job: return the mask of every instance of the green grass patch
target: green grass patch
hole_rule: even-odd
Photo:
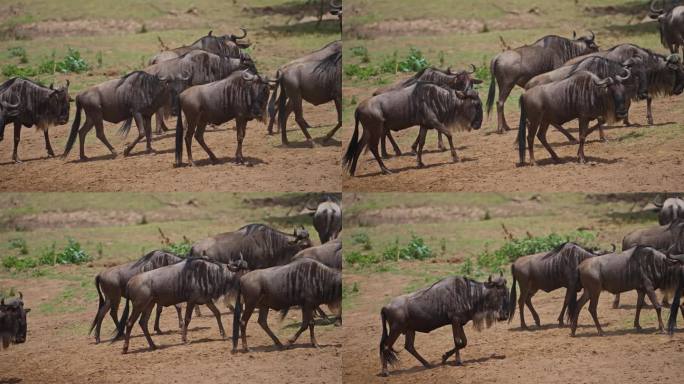
[[[91,67],[81,56],[81,54],[77,49],[68,48],[67,52],[63,59],[59,60],[56,59],[56,52],[52,51],[51,57],[45,58],[35,66],[8,64],[2,67],[2,74],[7,77],[20,77],[31,78],[39,75],[60,73],[64,74],[69,73],[80,73],[88,71]],[[11,54],[20,54],[20,62],[24,64],[29,63],[25,51],[22,47],[16,47],[22,49],[11,52],[20,52]]]
[[[435,257],[435,255],[431,248],[426,244],[423,238],[411,233],[411,238],[406,245],[401,245],[398,238],[384,249],[380,254],[374,252],[370,252],[352,251],[345,253],[345,262],[359,268],[366,267],[384,262],[397,262],[401,260],[423,260]],[[356,234],[357,242],[351,241],[355,244],[362,244],[364,250],[369,251],[373,248],[370,245],[370,240],[366,234]]]
[[[19,271],[35,268],[41,265],[72,264],[81,264],[92,260],[92,257],[83,250],[79,242],[71,238],[68,238],[66,247],[62,251],[57,251],[55,242],[49,247],[42,250],[39,257],[23,257],[12,255],[6,256],[2,261],[2,265],[7,269]]]
[[[409,51],[406,57],[402,58],[399,57],[398,51],[394,51],[392,55],[383,57],[378,63],[372,63],[367,49],[363,46],[351,47],[352,56],[358,58],[360,62],[359,64],[353,63],[349,64],[344,67],[344,73],[349,78],[355,78],[359,80],[364,80],[384,74],[395,74],[401,72],[417,72],[431,65],[420,50],[414,47],[409,47]]]

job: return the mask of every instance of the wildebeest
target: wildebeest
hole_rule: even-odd
[[[623,73],[624,69],[629,69],[632,74],[630,81],[626,84],[631,90],[634,100],[640,99],[644,99],[648,97],[647,74],[645,68],[640,58],[630,58],[622,62],[613,61],[604,57],[590,55],[582,60],[578,61],[573,65],[562,66],[552,71],[538,75],[533,78],[525,84],[525,90],[530,89],[543,84],[548,84],[565,79],[580,71],[587,71],[592,73],[601,78],[611,77]],[[561,125],[552,124],[556,128],[568,138],[572,142],[577,141]],[[601,141],[606,141],[601,123],[598,126]]]
[[[333,0],[331,0],[330,3],[330,14],[338,16],[340,28],[340,31],[342,31],[343,14],[342,3],[337,3]]]
[[[660,332],[664,329],[661,314],[661,305],[656,298],[655,289],[673,289],[677,287],[682,268],[682,264],[677,260],[650,247],[640,245],[622,252],[609,254],[594,258],[590,258],[581,263],[578,268],[580,281],[584,291],[579,300],[576,299],[576,291],[571,292],[568,309],[573,316],[572,321],[571,335],[575,336],[579,313],[586,302],[590,300],[589,309],[597,329],[599,336],[604,335],[596,311],[600,294],[604,290],[615,294],[632,290],[636,290],[638,295],[634,325],[637,330],[641,329],[639,319],[645,296],[648,296],[657,314]]]
[[[79,138],[79,154],[80,160],[87,160],[84,149],[86,135],[95,126],[97,138],[108,148],[112,155],[116,156],[116,152],[106,138],[104,131],[103,121],[115,123],[126,121],[121,131],[126,132],[130,127],[131,117],[135,120],[139,133],[137,138],[125,148],[123,155],[127,156],[136,144],[145,136],[147,152],[152,152],[151,141],[151,117],[166,101],[172,91],[171,80],[141,71],[134,71],[119,79],[110,80],[94,86],[80,93],[76,98],[76,115],[69,134],[63,157],[68,155],[76,140],[77,134]],[[85,123],[80,127],[82,109],[86,115]],[[189,76],[180,80],[187,81]]]
[[[684,199],[680,198],[667,198],[664,202],[660,203],[654,203],[659,209],[658,219],[660,225],[665,225],[673,222],[679,219],[684,219]]]
[[[226,78],[233,72],[242,68],[251,68],[256,74],[256,67],[252,61],[241,58],[235,58],[217,55],[200,49],[194,49],[179,57],[148,66],[144,71],[173,81],[174,95],[178,95],[189,86],[205,84]],[[168,130],[164,123],[164,118],[173,111],[177,111],[177,98],[172,98],[171,93],[166,103],[156,114],[156,134]],[[182,81],[183,79],[190,77],[189,81]]]
[[[334,41],[315,52],[287,63],[278,69],[276,75],[276,88],[269,102],[269,111],[270,119],[268,129],[270,135],[272,132],[272,128],[275,117],[275,101],[278,100],[278,126],[281,131],[281,140],[283,145],[289,145],[286,130],[287,118],[294,111],[296,121],[304,134],[309,145],[313,146],[314,142],[307,130],[310,126],[303,116],[302,104],[303,100],[316,106],[333,101],[337,110],[338,120],[336,126],[326,135],[324,140],[331,139],[342,124],[341,86],[342,46],[342,41]]]
[[[533,147],[535,134],[550,155],[555,163],[561,162],[559,158],[546,140],[546,134],[549,124],[561,125],[575,119],[579,119],[579,142],[578,159],[580,163],[585,163],[584,146],[587,136],[595,128],[589,129],[589,121],[600,118],[607,122],[612,122],[626,118],[628,111],[628,107],[626,103],[631,97],[630,91],[623,83],[629,79],[631,74],[629,70],[624,70],[627,74],[601,78],[592,73],[585,71],[581,71],[561,81],[542,85],[526,90],[520,99],[520,106],[521,112],[518,136],[518,144],[520,165],[525,164],[525,152],[526,144],[529,149],[530,161],[532,165],[536,164]]]
[[[343,159],[343,164],[350,174],[354,176],[358,159],[362,151],[368,147],[377,161],[383,174],[392,173],[385,166],[378,152],[378,144],[384,133],[390,130],[399,131],[416,125],[420,126],[419,144],[417,154],[417,166],[420,168],[424,166],[422,162],[422,151],[426,134],[428,129],[436,129],[447,136],[453,161],[458,162],[459,160],[453,145],[452,133],[454,128],[464,130],[479,129],[482,122],[482,105],[476,90],[470,89],[464,92],[442,87],[432,83],[419,82],[414,85],[394,91],[374,96],[360,103],[355,112],[355,129]],[[363,127],[363,135],[359,140],[359,122]]]
[[[531,45],[527,45],[502,52],[493,58],[490,65],[490,71],[492,77],[487,100],[487,112],[490,113],[495,97],[497,82],[499,89],[499,97],[497,103],[497,132],[502,133],[506,130],[510,130],[504,115],[504,104],[512,89],[517,85],[522,87],[534,76],[547,72],[559,67],[571,58],[598,51],[598,46],[594,43],[595,36],[593,32],[588,36],[577,37],[573,31],[573,40],[553,35],[543,37]]]
[[[15,77],[6,81],[0,85],[0,101],[3,110],[0,122],[0,141],[4,136],[5,124],[14,123],[14,141],[12,158],[15,163],[21,163],[18,154],[18,148],[22,126],[29,127],[34,126],[43,133],[45,141],[45,147],[49,157],[53,157],[54,153],[50,143],[48,128],[53,125],[62,125],[68,122],[70,109],[68,88],[70,83],[67,79],[65,86],[55,89],[52,85],[46,87],[27,79]]]
[[[24,308],[23,294],[19,291],[19,298],[15,298],[7,301],[4,297],[0,302],[0,339],[2,342],[2,348],[8,348],[10,343],[25,343],[27,336],[27,325],[26,314],[30,312],[31,308]]]
[[[419,81],[431,82],[444,87],[448,87],[458,91],[465,91],[473,87],[473,85],[482,83],[483,81],[470,76],[475,72],[475,67],[471,65],[472,71],[465,70],[454,72],[449,68],[445,71],[432,67],[425,68],[408,79],[383,87],[377,89],[373,94],[373,96],[401,89],[415,84]],[[392,136],[389,130],[383,136],[381,143],[381,154],[383,158],[387,158],[388,154],[386,150],[386,139],[388,139],[393,147],[394,151],[397,156],[401,155],[401,151]],[[447,150],[443,143],[442,133],[438,131],[438,148],[441,150]],[[419,138],[417,138],[412,145],[413,152],[417,152],[417,147],[419,143]]]
[[[157,349],[150,336],[147,325],[151,312],[155,305],[168,306],[187,302],[185,317],[182,329],[182,342],[187,343],[187,331],[192,315],[193,308],[197,305],[207,305],[216,318],[221,336],[225,339],[225,333],[221,320],[219,311],[213,303],[219,297],[237,289],[239,282],[239,278],[247,269],[246,263],[242,260],[228,264],[219,263],[202,258],[190,257],[181,262],[139,274],[130,279],[126,287],[126,291],[132,304],[132,310],[130,318],[122,318],[121,322],[126,322],[125,339],[122,352],[127,354],[131,330],[137,319],[141,316],[140,325],[151,349]]]
[[[684,6],[677,6],[670,9],[671,10],[666,10],[664,6],[661,8],[654,7],[658,0],[653,0],[650,6],[650,11],[649,16],[654,19],[657,19],[659,26],[660,37],[662,45],[672,53],[679,53],[680,46],[682,48],[682,53],[684,56]]]
[[[313,259],[325,265],[330,268],[333,268],[338,270],[342,270],[342,243],[341,239],[334,239],[318,246],[314,246],[303,250],[297,253],[292,259],[292,261],[298,260],[304,258]]]
[[[511,266],[511,272],[513,279],[511,289],[509,323],[515,314],[516,292],[516,281],[520,287],[520,295],[517,300],[520,312],[521,328],[527,329],[524,317],[524,306],[527,305],[534,319],[536,326],[540,327],[540,319],[532,304],[531,299],[538,290],[549,292],[561,288],[566,288],[565,299],[558,320],[560,326],[562,326],[571,291],[582,289],[578,284],[577,266],[584,260],[598,255],[583,248],[575,243],[567,242],[550,251],[519,257]]]
[[[233,353],[237,352],[238,338],[242,335],[242,348],[245,352],[249,351],[246,333],[247,324],[255,308],[259,311],[258,323],[278,347],[282,347],[281,342],[267,325],[269,309],[283,311],[297,305],[302,308],[302,320],[300,328],[289,341],[291,346],[303,332],[309,327],[312,346],[318,347],[314,332],[313,312],[319,306],[325,304],[334,308],[340,308],[342,297],[342,278],[341,271],[330,268],[315,260],[304,258],[286,265],[257,270],[247,273],[241,277],[239,286],[234,314],[233,331]],[[244,299],[244,314],[241,310],[241,299]]]
[[[302,250],[313,246],[309,234],[303,227],[295,228],[291,235],[262,224],[249,224],[233,232],[222,233],[199,241],[192,245],[189,255],[197,257],[203,256],[220,262],[227,263],[244,258],[251,269],[260,269],[289,263],[293,256]]]
[[[242,152],[242,144],[246,133],[247,123],[254,119],[264,122],[266,113],[269,94],[269,80],[246,70],[241,70],[234,72],[225,79],[207,84],[190,87],[180,94],[179,101],[180,108],[176,128],[175,157],[175,167],[182,166],[183,126],[181,112],[185,115],[187,126],[185,137],[188,158],[188,162],[191,166],[195,165],[192,155],[192,140],[193,136],[209,156],[211,163],[219,161],[204,141],[204,132],[207,124],[221,124],[236,119],[237,147],[234,160],[236,164],[246,164]]]
[[[159,250],[155,250],[148,253],[136,261],[131,262],[109,268],[99,273],[95,279],[95,284],[99,299],[98,310],[91,326],[89,333],[95,329],[95,337],[96,343],[100,343],[100,331],[103,320],[109,310],[113,323],[119,327],[119,321],[117,316],[119,304],[122,297],[126,298],[128,296],[125,290],[128,282],[133,276],[144,272],[180,262],[181,258],[173,254]],[[155,331],[160,334],[159,319],[163,307],[158,305],[154,327]],[[181,310],[180,306],[176,306],[179,322],[179,328],[182,328]],[[118,328],[117,338],[123,336],[123,327]],[[125,306],[123,317],[128,317],[128,306]]]
[[[684,253],[684,218],[680,218],[668,224],[635,230],[626,235],[622,241],[622,250],[625,251],[629,249],[640,245],[651,247],[662,252],[667,252]],[[620,299],[620,293],[615,295],[613,303],[613,308],[618,308]],[[668,291],[664,289],[663,302],[667,302]]]
[[[230,34],[219,36],[213,36],[213,31],[209,31],[207,35],[200,38],[190,45],[184,46],[161,52],[149,60],[149,65],[155,64],[182,56],[191,51],[197,49],[201,49],[221,56],[238,58],[249,57],[240,50],[250,47],[248,42],[237,41],[245,38],[247,34],[247,30],[243,28],[239,28],[244,32],[242,36]]]
[[[453,276],[438,281],[431,286],[410,294],[400,296],[393,299],[381,309],[382,335],[380,340],[379,351],[383,376],[388,376],[388,365],[392,365],[398,360],[397,353],[392,348],[400,334],[405,334],[405,350],[410,353],[426,367],[432,366],[414,349],[415,332],[428,333],[438,328],[448,325],[452,325],[454,347],[442,356],[443,365],[451,355],[455,354],[456,364],[461,366],[460,350],[466,347],[467,341],[463,327],[472,319],[474,328],[479,330],[490,327],[494,321],[507,320],[509,312],[509,295],[505,279],[501,275],[494,278],[490,276],[487,282],[482,283],[468,278]]]
[[[340,207],[336,202],[329,200],[319,203],[313,217],[313,223],[314,227],[318,233],[321,244],[325,243],[332,239],[337,239],[342,228],[342,212]]]
[[[632,61],[631,71],[645,71],[647,75],[639,80],[640,86],[640,98],[644,98],[641,92],[644,86],[648,89],[645,95],[647,102],[647,123],[653,125],[652,102],[653,97],[681,94],[684,89],[684,70],[679,56],[675,54],[665,56],[633,44],[620,44],[603,51],[595,52],[567,61],[564,66],[571,66],[590,57],[601,57],[622,63]],[[625,125],[630,125],[628,118],[624,118]]]

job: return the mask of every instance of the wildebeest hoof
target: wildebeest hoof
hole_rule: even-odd
[[[389,373],[385,371],[384,371],[379,374],[383,377],[388,377],[389,375]]]
[[[14,159],[14,163],[16,164],[20,164],[23,162],[19,159]]]
[[[156,345],[153,345],[148,348],[150,349],[148,350],[153,351],[157,349]]]
[[[54,152],[50,151],[48,153],[48,158],[54,158],[55,156]]]
[[[421,162],[420,162],[418,163],[417,164],[417,168],[424,168],[425,166],[425,164]]]
[[[385,168],[381,170],[382,174],[387,175],[393,174],[392,173],[392,171],[388,170],[390,169]]]

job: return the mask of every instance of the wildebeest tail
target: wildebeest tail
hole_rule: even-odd
[[[113,342],[123,337],[124,336],[124,332],[129,315],[129,309],[130,299],[127,298],[125,304],[123,312],[118,324],[117,327],[116,335],[112,338],[111,342]]]
[[[279,129],[284,130],[286,123],[287,114],[286,111],[286,105],[287,97],[284,86],[282,80],[279,80],[280,95],[278,98],[278,116],[277,120]],[[281,131],[281,135],[284,137],[285,133],[284,131]],[[277,93],[277,88],[276,90],[274,93]]]
[[[240,333],[240,321],[242,309],[241,300],[241,288],[242,287],[238,286],[236,295],[236,299],[234,312],[233,327],[233,351],[237,350],[237,346]]]
[[[398,357],[395,351],[391,348],[386,346],[386,341],[388,337],[387,327],[387,323],[385,310],[384,306],[381,310],[382,333],[379,347],[379,351],[381,362],[385,362],[391,365],[394,365],[398,361]]]
[[[278,92],[278,88],[280,85],[280,81],[281,73],[279,69],[276,73],[276,80],[275,78],[276,84],[275,89],[270,98],[268,103],[268,107],[269,121],[273,121],[275,117],[275,106],[277,98]]]
[[[118,133],[120,136],[125,137],[127,136],[130,130],[132,123],[133,118],[131,117],[124,121],[124,122],[120,128],[119,127]]]
[[[569,292],[567,308],[566,318],[572,322],[576,321],[577,313],[576,315],[577,309],[577,291],[579,290],[576,288],[581,286],[581,284],[578,267],[575,271],[576,275],[574,278],[574,284],[570,284],[568,288]]]
[[[81,105],[78,97],[77,96],[75,101],[76,107],[75,118],[72,125],[64,152],[62,156],[64,159],[68,155],[74,144],[77,136],[79,127],[80,127],[82,106]]]
[[[0,112],[0,141],[2,141],[4,137],[5,124],[5,120],[4,113]]]
[[[519,98],[520,114],[520,119],[517,139],[518,141],[518,147],[519,153],[520,165],[523,165],[525,161],[526,141],[526,123],[527,121],[526,116],[526,112],[524,104],[524,95]]]
[[[183,125],[182,116],[183,112],[181,107],[179,107],[177,122],[176,126],[175,149],[175,165],[180,166],[182,162],[183,140]]]
[[[290,310],[289,306],[288,308],[282,309],[280,312],[280,321],[283,321],[285,317],[286,317],[289,312],[289,308]]]
[[[516,305],[516,298],[517,294],[516,289],[516,281],[515,267],[513,263],[511,266],[512,283],[509,300],[509,307],[510,305],[508,316],[508,322],[511,322],[515,313]]]
[[[491,111],[494,102],[496,91],[496,78],[495,74],[496,60],[496,56],[492,61],[490,67],[490,72],[491,80],[488,93],[486,105],[487,109],[488,116]]]
[[[680,272],[679,283],[676,290],[671,304],[670,313],[668,321],[667,328],[668,334],[672,335],[676,326],[676,320],[679,310],[682,292],[684,288],[684,271]],[[684,309],[682,312],[684,318]]]
[[[95,279],[95,284],[99,299],[98,308],[95,318],[92,323],[88,334],[90,335],[92,332],[96,324],[99,313],[103,306],[105,301],[101,292],[100,285],[100,277],[98,274]]]
[[[354,175],[358,158],[365,144],[359,140],[359,114],[358,109],[355,113],[355,129],[352,137],[350,141],[346,152],[343,158],[343,165],[349,174],[353,176]]]

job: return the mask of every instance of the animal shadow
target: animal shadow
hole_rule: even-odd
[[[536,161],[537,166],[558,165],[569,163],[577,163],[577,156],[565,156],[563,157],[559,157],[559,163],[554,162],[552,158],[546,158]],[[607,159],[593,156],[585,156],[586,160],[587,160],[587,164],[580,164],[583,165],[589,166],[588,162],[589,163],[610,164],[615,164],[621,162],[622,158]]]
[[[0,384],[13,384],[20,383],[24,380],[23,379],[15,377],[12,377],[8,378],[0,378]]]
[[[254,157],[244,156],[246,164],[242,165],[242,164],[239,165],[235,163],[235,157],[219,157],[216,162],[212,162],[208,157],[204,159],[195,161],[195,165],[199,167],[200,166],[223,165],[225,164],[237,166],[245,166],[250,167],[255,165],[266,164],[266,162],[259,158]]]

